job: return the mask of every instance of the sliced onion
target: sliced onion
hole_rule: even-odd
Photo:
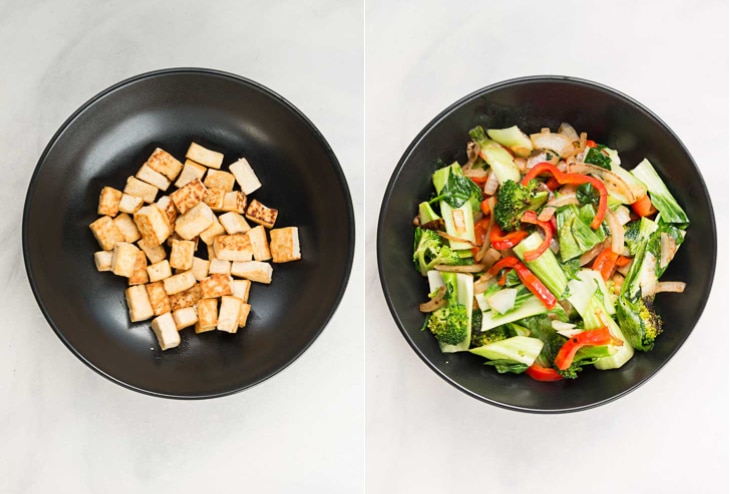
[[[611,250],[616,254],[620,255],[623,253],[624,241],[624,228],[619,222],[613,211],[607,208],[606,211],[605,216],[611,236]]]
[[[547,203],[548,206],[556,208],[571,204],[575,204],[576,205],[580,204],[575,193],[570,194],[562,194],[551,199]]]
[[[618,273],[615,273],[611,279],[612,279],[614,286],[614,290],[618,293],[624,282],[625,278],[624,276]]]
[[[466,273],[477,273],[485,271],[485,266],[482,264],[472,264],[470,265],[435,265],[434,269],[441,272]]]
[[[621,226],[625,225],[631,221],[630,211],[626,206],[620,205],[615,212],[616,217],[618,221]]]
[[[540,213],[537,217],[538,221],[545,222],[549,222],[552,218],[553,217],[556,210],[557,209],[551,206],[546,206]]]
[[[481,151],[479,144],[475,142],[470,141],[467,145],[466,153],[467,153],[468,160],[464,167],[465,168],[471,168],[476,162],[479,157],[480,149]]]
[[[499,182],[494,172],[490,171],[484,186],[484,193],[487,195],[494,195],[499,185]]]
[[[582,132],[579,136],[579,144],[578,149],[579,153],[583,153],[585,151],[587,140],[587,134],[586,132]]]
[[[487,229],[485,234],[485,238],[483,243],[481,247],[474,257],[476,262],[482,262],[486,254],[491,246],[491,233],[495,220],[494,215],[490,215]],[[492,211],[496,205],[496,197],[493,196],[487,199],[487,203],[490,211]],[[487,268],[491,266],[490,264]]]
[[[660,235],[660,259],[659,264],[661,268],[665,268],[674,257],[677,250],[676,240],[663,231]]]
[[[501,257],[501,255],[499,251],[493,248],[489,248],[484,255],[480,261],[480,263],[484,265],[487,270],[493,266]]]
[[[492,280],[494,279],[495,275],[485,272],[479,279],[474,282],[473,289],[475,295],[480,293],[484,293],[492,284]]]
[[[657,283],[654,293],[683,293],[687,284],[684,282],[673,281],[675,282],[661,282]]]
[[[626,182],[613,172],[594,165],[583,163],[575,163],[568,166],[567,171],[569,173],[589,174],[596,176],[602,180],[606,187],[607,191],[620,198],[628,204],[636,202],[637,198],[633,191]]]
[[[580,140],[579,136],[574,128],[570,124],[563,122],[559,125],[558,133],[564,135],[570,139],[574,142]]]
[[[437,291],[433,298],[429,302],[423,303],[419,305],[419,310],[425,313],[432,312],[446,305],[446,301],[444,297],[446,292],[446,286],[441,286]]]
[[[626,276],[628,273],[633,262],[633,258],[630,262],[624,266],[620,267],[617,268],[617,272],[624,276]]]
[[[607,240],[598,244],[588,251],[581,256],[579,262],[582,267],[587,264],[593,260],[606,246],[608,239]]]
[[[466,239],[461,238],[454,236],[442,231],[437,231],[436,233],[443,238],[450,241],[469,244],[473,247],[476,246],[472,242]]]
[[[464,165],[463,170],[464,175],[468,178],[479,180],[486,180],[488,173],[486,169],[480,168],[470,168],[472,167],[467,168],[467,165]]]
[[[550,159],[547,159],[547,151],[543,151],[529,157],[526,162],[526,169],[530,169],[539,163],[544,162],[548,162],[554,165],[558,164],[559,158],[555,152],[550,152]]]
[[[548,133],[543,132],[530,135],[530,138],[535,148],[540,149],[551,150],[559,154],[563,159],[575,154],[576,150],[572,140],[568,137],[562,134],[547,132]]]
[[[514,160],[515,165],[516,165],[521,173],[525,173],[525,172],[527,168],[527,160],[524,158],[520,157],[516,157]]]

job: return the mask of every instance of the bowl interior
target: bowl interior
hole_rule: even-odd
[[[269,377],[295,359],[317,337],[338,304],[349,276],[354,246],[354,223],[349,191],[336,158],[322,136],[304,116],[282,98],[255,83],[231,75],[200,70],[174,70],[148,74],[126,81],[94,98],[67,121],[48,146],[31,181],[26,204],[23,233],[26,266],[36,297],[52,327],[75,354],[97,371],[119,383],[139,391],[173,397],[208,397],[237,391]],[[224,166],[245,155],[264,185],[251,196],[280,211],[276,226],[298,226],[303,258],[295,263],[274,265],[273,283],[269,286],[253,284],[250,295],[252,309],[247,327],[232,335],[217,331],[196,335],[191,328],[184,330],[179,348],[161,352],[147,322],[130,324],[124,299],[125,279],[94,270],[93,251],[100,250],[87,225],[95,219],[99,192],[105,184],[120,189],[158,145],[182,160],[192,140],[225,154]],[[202,243],[197,255],[206,250]]]
[[[654,115],[638,103],[608,88],[586,81],[557,77],[543,77],[513,80],[483,89],[456,103],[431,122],[412,143],[397,166],[385,194],[378,227],[378,262],[383,290],[394,319],[413,348],[434,371],[466,393],[493,404],[522,411],[553,412],[580,410],[601,404],[616,398],[640,385],[660,369],[688,337],[703,310],[713,279],[716,252],[715,227],[710,200],[701,175],[688,152],[674,134]],[[442,354],[430,332],[421,330],[424,319],[417,306],[426,299],[427,283],[415,270],[411,260],[413,237],[412,219],[417,212],[417,204],[431,195],[430,177],[438,157],[447,163],[457,160],[464,164],[468,130],[478,124],[488,128],[504,128],[515,124],[528,133],[538,132],[544,126],[555,131],[561,122],[569,122],[578,132],[586,131],[590,138],[618,150],[624,166],[632,168],[645,157],[651,161],[692,220],[687,237],[663,279],[685,281],[689,289],[683,294],[659,294],[656,299],[657,308],[666,323],[653,351],[646,353],[637,352],[636,356],[619,370],[603,371],[587,368],[576,381],[565,380],[555,383],[540,383],[525,376],[499,375],[492,367],[484,366],[482,358],[466,353]]]

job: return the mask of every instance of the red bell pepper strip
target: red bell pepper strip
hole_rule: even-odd
[[[533,211],[526,211],[520,220],[525,223],[533,224],[542,229],[544,236],[542,244],[537,248],[533,250],[527,251],[524,253],[523,257],[525,261],[533,261],[540,257],[549,247],[553,237],[553,230],[551,224],[548,222],[539,221],[537,218],[537,214]]]
[[[629,257],[622,256],[618,256],[616,263],[617,267],[623,267],[627,265],[633,260]]]
[[[547,367],[543,367],[538,364],[534,363],[526,369],[526,374],[534,380],[548,382],[562,380],[563,376],[558,373],[555,369]]]
[[[591,148],[593,148],[597,146],[596,142],[592,140],[586,140],[586,144],[585,142],[586,147]]]
[[[621,340],[614,341],[607,327],[605,326],[597,329],[584,331],[575,335],[567,340],[562,346],[556,355],[555,362],[557,369],[562,370],[568,369],[572,363],[578,350],[584,346],[597,346],[608,345],[612,343],[617,344]]]
[[[502,259],[489,269],[489,273],[495,277],[502,269],[510,268],[514,269],[522,282],[548,309],[552,309],[557,302],[556,298],[538,278],[515,256],[510,256]],[[502,280],[500,280],[500,285],[504,285],[504,275]]]
[[[485,216],[490,214],[490,212],[489,199],[485,199],[480,203],[480,208],[482,212]]]
[[[479,246],[483,245],[484,241],[485,240],[489,222],[489,218],[482,218],[474,224],[475,242],[476,245]]]
[[[512,248],[528,236],[527,232],[522,230],[518,230],[505,235],[496,223],[492,227],[490,235],[490,241],[493,247],[498,250],[503,250]]]
[[[630,205],[635,213],[641,217],[645,217],[653,215],[657,211],[654,207],[649,197],[646,193],[642,198]]]
[[[546,183],[546,186],[552,191],[557,190],[555,189],[559,188],[560,184],[556,178],[554,177],[550,177]]]
[[[596,257],[592,266],[592,269],[599,272],[604,280],[607,281],[612,275],[616,267],[619,255],[615,253],[609,248],[605,248]]]

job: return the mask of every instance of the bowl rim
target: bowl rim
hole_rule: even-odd
[[[124,79],[102,90],[87,100],[65,120],[51,138],[37,161],[26,191],[21,225],[22,253],[25,270],[34,298],[44,317],[56,335],[77,358],[98,374],[112,382],[130,390],[154,397],[182,400],[198,400],[215,398],[233,395],[263,382],[278,374],[300,357],[319,337],[332,318],[340,304],[348,286],[353,266],[356,238],[355,219],[351,193],[343,169],[332,148],[321,132],[304,113],[285,98],[262,84],[245,77],[221,70],[201,67],[171,67],[144,72]],[[39,293],[28,252],[29,232],[28,217],[34,193],[35,186],[48,155],[62,136],[81,114],[107,96],[141,81],[165,77],[172,75],[199,75],[224,79],[260,92],[285,108],[303,123],[324,148],[325,153],[332,164],[337,179],[345,197],[347,207],[345,212],[348,225],[347,233],[349,250],[346,262],[344,276],[331,307],[319,327],[308,342],[273,372],[252,382],[219,392],[188,395],[154,391],[130,384],[100,369],[91,362],[71,344],[51,316]]]
[[[714,210],[712,200],[702,175],[692,155],[676,133],[656,114],[637,100],[607,85],[586,79],[562,75],[530,75],[499,81],[471,92],[448,106],[426,124],[406,148],[393,171],[384,193],[380,208],[377,226],[376,254],[380,285],[390,313],[402,335],[414,351],[426,365],[439,376],[460,391],[478,400],[504,409],[535,414],[555,414],[576,412],[591,409],[611,402],[635,390],[655,376],[672,358],[684,344],[701,318],[713,287],[717,258],[717,234]],[[596,90],[618,98],[655,121],[674,139],[689,159],[699,180],[702,191],[708,202],[712,236],[710,245],[711,249],[711,263],[709,276],[707,282],[707,296],[701,301],[697,318],[688,329],[685,335],[660,364],[649,374],[630,387],[612,396],[586,405],[556,409],[545,409],[517,406],[495,400],[481,395],[456,382],[432,363],[411,338],[399,317],[386,282],[382,266],[384,250],[382,235],[385,221],[385,212],[389,205],[398,179],[407,160],[426,135],[441,121],[463,105],[493,91],[509,87],[543,82],[572,84]]]

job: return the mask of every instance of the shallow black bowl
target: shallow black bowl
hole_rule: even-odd
[[[68,348],[90,367],[111,380],[132,389],[154,395],[177,398],[205,398],[234,393],[272,376],[296,359],[320,334],[342,297],[349,276],[354,252],[354,217],[348,188],[338,161],[322,135],[306,117],[283,98],[257,83],[229,74],[203,69],[173,69],[144,74],[124,81],[95,96],[68,119],[48,144],[33,174],[27,195],[23,221],[23,248],[28,277],[37,300],[48,322]],[[99,193],[104,184],[123,189],[126,177],[133,174],[158,145],[182,160],[191,140],[226,154],[226,164],[246,155],[264,186],[252,195],[280,211],[276,226],[298,226],[303,258],[299,262],[275,265],[272,286],[253,286],[250,295],[252,310],[247,327],[234,335],[213,332],[197,335],[190,329],[183,330],[180,347],[161,352],[147,322],[130,324],[124,300],[125,279],[94,270],[93,252],[99,249],[87,225],[95,219]]]
[[[546,76],[514,79],[484,88],[453,104],[427,125],[409,146],[394,171],[385,193],[378,224],[377,253],[381,283],[392,315],[406,339],[419,356],[440,376],[469,395],[497,406],[522,411],[548,413],[582,410],[611,401],[633,390],[654,375],[674,354],[688,337],[702,312],[712,284],[716,255],[716,233],[711,203],[701,175],[689,153],[674,133],[656,116],[638,102],[612,89],[592,82],[565,77]],[[607,371],[585,370],[578,380],[553,383],[536,382],[526,376],[500,375],[492,368],[484,365],[482,358],[466,353],[442,354],[430,332],[421,330],[424,319],[417,306],[426,299],[427,283],[415,270],[411,259],[413,236],[412,218],[417,214],[417,204],[431,194],[430,174],[438,157],[448,164],[456,159],[464,163],[468,130],[477,125],[494,128],[517,125],[529,134],[547,126],[555,130],[562,121],[570,123],[579,131],[587,131],[590,138],[618,149],[624,165],[632,167],[645,157],[652,162],[692,221],[687,237],[663,279],[687,281],[688,289],[685,294],[659,294],[655,303],[665,322],[665,333],[660,336],[652,353],[639,353],[619,370]]]

